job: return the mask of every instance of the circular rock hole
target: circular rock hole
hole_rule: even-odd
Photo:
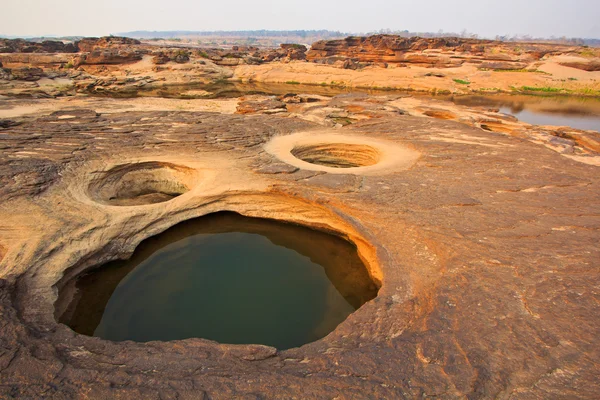
[[[349,168],[370,166],[376,164],[380,161],[381,155],[379,151],[371,146],[359,144],[335,143],[324,143],[322,144],[298,145],[291,150],[291,154],[299,159],[309,163],[328,167],[339,168]]]
[[[129,260],[112,262],[76,277],[67,276],[58,284],[59,298],[55,306],[57,319],[79,333],[116,341],[131,340],[140,342],[176,340],[197,337],[230,344],[262,344],[284,349],[295,347],[320,339],[332,331],[353,312],[377,295],[378,287],[371,279],[355,245],[337,236],[296,225],[256,218],[250,218],[229,212],[221,212],[179,224],[159,235],[143,241]]]
[[[152,204],[168,201],[189,191],[195,184],[197,177],[197,171],[188,167],[162,162],[143,162],[120,165],[102,173],[90,183],[88,190],[90,197],[96,201],[105,204],[119,206],[126,206]]]
[[[455,113],[445,110],[427,110],[423,112],[424,115],[435,118],[445,120],[454,120],[458,119],[457,115]]]

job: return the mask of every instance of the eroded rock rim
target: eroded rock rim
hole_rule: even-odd
[[[305,145],[300,145],[291,150],[292,155],[308,163],[326,166],[336,168],[348,168],[370,166],[378,163],[381,157],[380,151],[370,146],[356,144],[334,143],[321,143],[323,144]]]
[[[337,174],[376,175],[393,173],[411,168],[416,163],[420,156],[419,152],[406,145],[376,138],[335,133],[330,130],[325,131],[300,132],[285,136],[276,136],[265,145],[265,150],[285,163],[301,169]]]
[[[181,165],[157,161],[149,161],[145,162],[120,164],[106,171],[100,173],[91,182],[88,189],[88,193],[91,199],[102,204],[117,206],[131,206],[160,203],[171,200],[187,192],[196,185],[197,171]]]
[[[336,326],[376,297],[381,286],[370,278],[366,264],[360,259],[356,245],[342,237],[342,233],[334,234],[295,223],[264,218],[248,218],[232,212],[216,212],[176,224],[163,233],[144,239],[126,261],[113,262],[92,266],[76,275],[67,272],[57,285],[58,298],[55,304],[55,320],[68,326],[79,334],[115,341],[131,340],[136,342],[185,340],[196,338],[205,338],[225,343],[214,337],[206,337],[204,328],[193,329],[197,334],[186,338],[166,339],[161,328],[154,333],[151,327],[142,335],[145,339],[157,333],[158,339],[138,340],[140,336],[128,339],[105,337],[106,332],[98,334],[96,330],[101,324],[119,286],[127,281],[141,265],[168,246],[178,243],[175,252],[193,251],[197,256],[210,251],[210,245],[203,244],[200,248],[191,244],[196,236],[217,235],[233,233],[242,233],[265,238],[273,245],[291,250],[323,268],[326,278],[343,298],[352,306],[353,310],[335,323],[320,337],[313,337],[302,344],[288,347],[275,346],[283,350],[318,341],[334,330]],[[190,290],[185,285],[176,289],[171,282],[155,280],[156,284],[165,288],[169,298]],[[177,265],[163,260],[153,273],[176,274]],[[203,308],[182,309],[182,313],[190,313],[185,318],[184,326],[196,318],[202,318]],[[239,259],[237,263],[252,274],[260,273],[261,265]],[[163,310],[148,308],[144,311],[144,307],[137,307],[136,312],[149,312],[156,319],[166,318]],[[228,268],[219,261],[214,265],[203,263],[195,264],[195,268]],[[205,285],[220,284],[218,276],[202,276]],[[249,340],[230,343],[275,345],[269,342],[253,341],[238,336],[238,340]],[[240,303],[245,312],[256,313],[260,318],[261,310]],[[226,253],[245,251],[236,240]],[[234,285],[239,281],[239,276],[229,274],[227,280]],[[210,308],[219,307],[218,300],[211,300],[204,303]],[[236,317],[236,312],[226,308],[225,318]],[[286,263],[280,263],[276,268],[286,275]],[[227,322],[222,325],[223,332],[230,331],[231,324]],[[260,291],[253,296],[274,296]],[[186,282],[192,284],[189,280],[195,276],[186,274]],[[311,292],[305,292],[308,299],[317,294]],[[295,316],[292,312],[289,317],[290,322],[294,321]],[[292,324],[287,326],[291,333],[295,328]],[[248,288],[256,288],[249,282],[245,283]],[[328,300],[324,300],[322,306],[326,309]],[[276,277],[272,284],[276,287],[278,282]],[[144,280],[138,278],[137,282],[142,285]],[[259,335],[270,340],[272,336]],[[135,286],[128,282],[131,291]],[[128,306],[122,303],[118,309]],[[248,337],[256,338],[256,333]],[[166,303],[171,301],[164,297]],[[219,320],[211,320],[218,324]],[[143,302],[147,301],[138,297]]]

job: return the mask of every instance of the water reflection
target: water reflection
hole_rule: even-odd
[[[501,112],[515,116],[521,121],[536,125],[568,126],[576,129],[600,131],[600,99],[594,98],[555,96],[495,95],[485,96],[454,96],[448,99],[459,105],[493,108],[497,109]]]

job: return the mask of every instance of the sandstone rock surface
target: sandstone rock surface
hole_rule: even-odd
[[[104,114],[64,101],[62,109],[44,115],[11,117],[14,123],[0,125],[0,148],[0,392],[3,397],[38,398],[337,398],[596,398],[600,392],[597,339],[600,335],[599,301],[600,181],[597,167],[581,163],[539,142],[543,130],[528,127],[497,113],[408,98],[342,95],[328,100],[288,103],[285,114],[249,115],[178,111],[175,103],[170,109],[123,111],[121,101]],[[127,257],[140,241],[184,220],[222,210],[297,223],[336,233],[355,243],[374,280],[382,284],[378,297],[357,311],[326,338],[299,348],[283,351],[260,345],[225,345],[201,339],[151,343],[115,342],[79,335],[55,321],[56,288],[66,278],[112,259]],[[89,191],[105,171],[141,166],[177,165],[185,176],[188,191],[168,202],[124,207],[106,205]],[[347,174],[332,166],[307,169],[287,164],[285,155],[269,145],[275,138],[311,137],[299,155],[307,159],[346,163],[349,153],[337,151],[344,143],[370,146],[368,163],[379,163],[378,152],[400,147],[416,157],[401,168],[352,167]],[[344,128],[332,128],[340,117],[351,121]],[[593,149],[573,146],[582,155],[593,156]],[[88,103],[109,109],[110,99]]]
[[[81,40],[76,42],[77,49],[81,52],[91,52],[97,49],[102,48],[112,48],[129,47],[142,44],[139,40],[124,37],[108,36],[110,37],[94,38],[85,38]]]

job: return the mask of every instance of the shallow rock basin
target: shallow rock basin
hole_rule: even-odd
[[[347,168],[368,166],[376,164],[380,160],[380,155],[378,151],[372,147],[363,145],[351,144],[345,144],[327,143],[325,144],[320,144],[301,146],[294,148],[291,152],[294,156],[304,161],[314,164],[337,168]]]
[[[169,163],[153,162],[136,163],[119,165],[98,175],[91,183],[88,191],[91,198],[102,204],[118,206],[126,206],[152,204],[168,201],[185,193],[193,187],[197,178],[196,172],[186,167]]]

